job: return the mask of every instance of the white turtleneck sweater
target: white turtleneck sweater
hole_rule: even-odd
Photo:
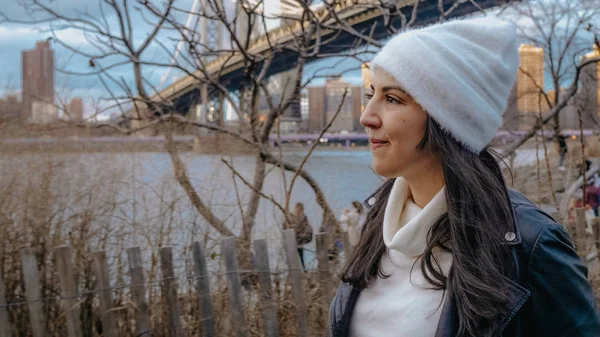
[[[380,262],[388,278],[379,278],[374,281],[360,294],[354,309],[350,329],[350,337],[431,337],[435,335],[443,304],[443,290],[431,290],[432,286],[422,276],[419,260],[410,273],[413,265],[426,248],[427,233],[437,218],[448,210],[444,193],[445,187],[441,189],[429,203],[422,209],[414,203],[408,184],[404,178],[400,177],[395,180],[385,211],[383,227],[383,237],[387,250]],[[444,274],[448,275],[452,260],[451,254],[438,251],[436,256]]]

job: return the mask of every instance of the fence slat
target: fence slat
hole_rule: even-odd
[[[178,291],[177,282],[174,275],[172,251],[172,247],[162,247],[160,250],[160,255],[162,278],[162,285],[163,291],[166,295],[167,303],[166,309],[172,337],[184,337],[181,321],[181,312],[178,297]]]
[[[2,275],[0,273],[0,337],[12,337],[12,328],[10,324],[7,307],[6,306],[7,302],[6,301],[6,289]]]
[[[576,249],[578,253],[585,263],[587,263],[587,243],[586,232],[587,222],[585,216],[585,208],[577,208],[576,211],[576,219],[575,223],[576,227],[575,233]]]
[[[196,279],[196,284],[200,305],[200,318],[203,325],[202,329],[204,337],[212,337],[216,336],[216,331],[210,292],[210,281],[207,269],[206,260],[206,256],[203,245],[199,242],[192,242],[192,247],[194,262],[194,271]]]
[[[20,251],[26,295],[28,303],[28,307],[33,336],[36,337],[44,337],[45,333],[45,321],[43,311],[43,306],[41,294],[41,287],[39,279],[39,274],[35,254],[32,248],[24,248]]]
[[[104,337],[119,337],[116,320],[113,308],[113,301],[112,290],[110,286],[108,264],[106,259],[106,255],[104,251],[93,252],[94,268],[96,279],[96,289],[98,293],[100,312]]]
[[[62,301],[66,316],[67,324],[67,330],[70,337],[81,337],[83,335],[80,322],[80,302],[77,293],[77,289],[74,278],[72,250],[70,246],[59,246],[55,252],[59,279],[61,288],[61,293]]]
[[[596,218],[595,217],[593,224],[594,235],[594,239],[596,247],[598,254],[600,254],[600,219]],[[600,259],[600,255],[598,258]]]
[[[279,330],[275,306],[273,300],[273,295],[267,245],[264,239],[254,240],[255,255],[256,259],[256,270],[258,271],[260,288],[260,302],[262,306],[264,326],[264,330],[267,337],[279,337]]]
[[[294,230],[292,229],[286,229],[284,232],[284,242],[289,270],[289,274],[291,281],[295,307],[296,307],[297,331],[297,337],[308,337],[308,327],[305,302],[304,303],[303,280],[303,267],[302,269],[300,258],[298,254]]]
[[[225,259],[225,264],[227,276],[229,283],[229,289],[231,305],[232,324],[233,324],[236,337],[243,337],[247,336],[247,331],[241,292],[241,284],[238,269],[237,258],[235,248],[235,238],[231,237],[227,237],[222,240],[222,253]]]
[[[345,231],[341,233],[342,235],[343,246],[346,262],[351,257],[353,249],[352,245],[350,243],[349,236],[348,232]]]
[[[321,296],[327,312],[331,299],[331,290],[330,285],[331,275],[329,266],[328,249],[328,235],[325,233],[316,234],[316,252],[318,264],[319,278],[321,292]]]
[[[558,212],[553,212],[551,215],[554,220],[558,223],[563,225],[566,229],[566,223],[563,223],[562,218],[560,212],[556,211]]]
[[[131,287],[132,297],[135,304],[136,336],[143,337],[151,337],[151,329],[149,321],[148,306],[146,299],[146,292],[140,248],[138,247],[133,247],[128,249],[127,250],[130,270],[131,282]]]

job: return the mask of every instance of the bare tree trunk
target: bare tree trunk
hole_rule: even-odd
[[[204,218],[207,222],[221,234],[225,236],[234,236],[233,232],[219,219],[214,214],[211,210],[202,200],[189,179],[185,165],[180,158],[170,130],[166,133],[165,137],[167,141],[166,146],[167,152],[169,153],[173,166],[176,179],[190,200],[192,204],[196,209]]]
[[[253,228],[255,223],[257,212],[261,197],[260,191],[262,190],[266,176],[265,171],[266,165],[261,154],[258,154],[256,158],[255,165],[254,179],[252,184],[253,188],[252,192],[246,212],[244,213],[242,237],[245,240],[251,241]]]

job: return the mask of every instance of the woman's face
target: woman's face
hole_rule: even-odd
[[[377,174],[389,178],[401,176],[407,176],[421,171],[433,155],[430,151],[425,151],[417,147],[423,138],[425,133],[428,116],[421,106],[415,102],[393,77],[383,70],[375,67],[370,91],[367,95],[368,103],[360,119],[362,125],[368,128],[373,158],[373,168]]]

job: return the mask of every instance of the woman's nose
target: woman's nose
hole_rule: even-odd
[[[372,103],[374,101],[370,101],[367,105],[362,115],[361,114],[360,123],[365,127],[371,129],[377,129],[381,127],[381,120],[376,112],[376,110]]]

